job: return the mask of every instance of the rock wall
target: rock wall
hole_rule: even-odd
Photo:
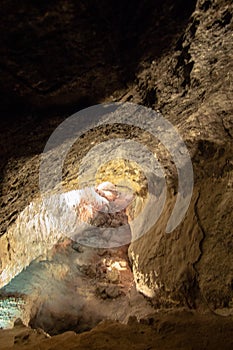
[[[171,56],[165,55],[161,60],[153,62],[149,68],[138,75],[138,83],[135,89],[134,99],[152,107],[160,109],[163,113],[178,129],[188,146],[193,162],[195,181],[192,201],[184,221],[170,236],[165,234],[164,228],[171,209],[168,203],[162,220],[143,238],[131,246],[131,253],[138,289],[144,292],[149,286],[151,295],[155,295],[155,304],[159,299],[162,304],[185,303],[191,306],[206,302],[211,308],[232,307],[233,288],[232,221],[233,223],[232,210],[233,203],[232,196],[233,174],[232,142],[233,130],[232,116],[233,106],[231,97],[233,92],[232,77],[233,56],[232,51],[232,4],[227,1],[198,1],[196,8],[191,17],[185,31],[175,45]]]
[[[151,298],[155,306],[187,305],[191,307],[206,305],[213,309],[232,307],[233,290],[232,243],[232,202],[233,174],[232,141],[233,134],[232,113],[233,74],[232,21],[233,6],[231,1],[215,0],[205,0],[187,7],[184,1],[159,3],[157,8],[149,1],[145,1],[135,10],[131,2],[122,19],[122,38],[128,29],[126,41],[113,41],[120,33],[110,30],[111,7],[104,7],[101,18],[101,8],[97,7],[102,29],[94,22],[92,31],[83,21],[79,29],[87,28],[88,43],[93,42],[92,34],[97,30],[96,49],[90,52],[90,46],[82,46],[81,52],[92,56],[86,68],[79,70],[86,58],[80,61],[76,55],[70,55],[71,62],[64,57],[55,64],[54,58],[60,43],[56,25],[62,20],[63,43],[68,42],[67,52],[72,53],[72,44],[75,51],[84,38],[75,39],[72,33],[77,31],[74,13],[87,15],[90,4],[86,4],[80,13],[75,6],[63,5],[64,17],[60,12],[59,1],[53,9],[49,3],[35,10],[29,26],[18,28],[13,26],[9,32],[13,39],[5,38],[5,50],[2,55],[2,82],[7,103],[2,106],[9,111],[12,94],[17,107],[12,113],[14,122],[4,124],[1,150],[3,157],[1,168],[2,187],[1,192],[1,270],[6,269],[4,261],[14,261],[14,243],[8,240],[6,233],[26,206],[39,195],[38,179],[39,157],[50,133],[66,117],[68,112],[96,102],[129,101],[157,109],[175,126],[186,143],[192,159],[195,179],[193,197],[188,211],[182,223],[170,234],[165,233],[166,224],[174,205],[175,197],[173,189],[177,186],[176,172],[168,165],[169,192],[163,214],[150,232],[131,245],[129,253],[138,290]],[[91,131],[81,139],[76,157],[76,165],[90,148],[90,140],[107,140],[110,136],[129,135],[129,130],[112,131],[107,127]],[[11,17],[7,15],[9,11],[8,1],[4,1],[3,11],[6,16],[6,25],[11,20],[16,24],[18,16],[25,19],[27,7],[21,9],[16,6]],[[76,167],[72,165],[72,155],[65,176],[70,189],[74,184]],[[132,130],[132,136],[150,145],[150,136]],[[44,76],[43,65],[40,57],[54,59],[47,64],[53,68],[50,73]],[[53,36],[56,40],[49,55],[44,54]],[[28,53],[26,64],[22,63],[25,51],[31,44],[33,53]],[[48,29],[44,33],[38,28],[48,20]],[[20,39],[16,48],[10,46],[18,34]],[[109,58],[107,69],[102,68],[105,57]],[[58,82],[56,73],[64,63],[67,68],[60,70]],[[127,17],[133,13],[129,27],[127,27]],[[134,27],[139,23],[136,36],[132,35]],[[92,84],[94,71],[97,76],[96,84]],[[121,18],[122,7],[119,7],[117,18]],[[94,101],[86,100],[87,96],[94,96]],[[41,45],[33,43],[35,39],[41,41]],[[110,77],[112,84],[108,84],[106,76]],[[81,66],[73,66],[77,59]],[[22,117],[15,116],[18,109]],[[26,31],[25,41],[21,39]],[[137,62],[131,67],[131,61]],[[85,101],[79,104],[83,96]],[[80,85],[82,91],[77,93]],[[168,162],[164,156],[163,163]],[[132,47],[137,43],[135,51]]]

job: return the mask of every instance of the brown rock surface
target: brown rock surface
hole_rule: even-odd
[[[78,334],[72,332],[68,332],[52,337],[47,338],[46,334],[27,328],[16,327],[10,330],[0,330],[1,350],[18,349],[62,349],[75,349],[79,350],[90,349],[96,350],[121,349],[128,349],[143,350],[147,349],[170,350],[184,350],[193,349],[197,350],[201,349],[216,350],[221,349],[228,350],[232,349],[233,344],[232,339],[232,319],[223,319],[219,316],[207,315],[200,315],[190,312],[179,311],[172,313],[159,313],[150,316],[149,323],[142,319],[139,324],[136,319],[131,319],[128,325],[124,325],[119,323],[108,321],[102,322],[89,332]]]
[[[172,233],[166,234],[165,228],[175,202],[178,179],[174,164],[166,149],[148,134],[135,127],[121,126],[116,127],[105,126],[90,130],[73,146],[65,162],[63,184],[69,191],[78,187],[77,173],[80,162],[93,145],[114,138],[130,138],[147,145],[153,153],[158,153],[159,159],[165,170],[168,193],[164,211],[155,226],[144,236],[130,245],[129,254],[137,290],[148,297],[155,308],[186,306],[190,308],[208,309],[227,316],[233,312],[233,218],[232,214],[233,202],[233,101],[233,54],[232,25],[233,5],[231,0],[161,1],[120,2],[114,6],[112,1],[77,4],[74,0],[68,3],[62,0],[42,2],[33,6],[30,1],[18,2],[12,7],[9,0],[5,0],[1,3],[3,43],[0,48],[1,94],[1,110],[8,117],[2,122],[1,149],[1,207],[0,268],[2,275],[1,286],[7,283],[36,257],[47,253],[47,242],[39,246],[28,234],[26,242],[20,239],[20,231],[28,220],[29,214],[26,209],[31,205],[39,209],[40,195],[38,182],[40,155],[49,136],[57,125],[73,112],[90,105],[101,102],[133,102],[158,110],[176,127],[186,144],[191,156],[194,173],[194,189],[191,203],[183,221]],[[186,315],[183,322],[179,319],[175,325],[170,319],[159,322],[155,335],[153,327],[138,325],[102,324],[90,333],[79,335],[68,333],[44,341],[43,348],[64,348],[65,344],[71,348],[110,348],[102,342],[111,343],[110,349],[115,349],[120,338],[124,347],[139,349],[152,348],[175,349],[208,349],[231,348],[232,319],[213,316],[196,316],[192,320]],[[134,182],[137,193],[136,210],[140,211],[143,206],[147,191],[145,180],[133,164],[123,164],[120,159],[100,171],[98,181],[113,181],[114,177],[120,179],[129,173],[127,180]],[[100,285],[98,292],[107,298],[118,294],[114,281],[110,278],[112,285],[107,287]],[[13,346],[11,333],[2,333],[4,340],[11,339],[9,346]],[[61,236],[55,236],[51,238],[51,245]],[[27,341],[27,334],[16,339]],[[56,160],[49,171],[55,172]],[[88,273],[93,274],[91,267]]]
[[[232,226],[233,190],[232,154],[233,148],[232,132],[233,122],[232,116],[233,108],[232,100],[233,90],[232,20],[233,3],[226,1],[198,1],[185,32],[176,43],[171,56],[165,55],[161,60],[153,62],[149,68],[139,74],[137,88],[138,100],[152,107],[162,110],[164,115],[178,128],[186,143],[191,154],[194,171],[194,189],[193,198],[186,217],[182,223],[170,236],[164,234],[164,222],[169,216],[169,202],[162,221],[146,236],[131,247],[136,270],[140,271],[157,296],[161,294],[161,302],[187,303],[192,306],[201,302],[207,303],[211,308],[232,307],[233,290],[232,286],[233,270],[233,252],[232,248],[233,236]],[[160,286],[156,293],[155,285]]]

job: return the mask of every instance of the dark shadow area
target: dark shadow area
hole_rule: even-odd
[[[116,91],[125,91],[135,80],[136,74],[152,61],[160,58],[165,52],[169,52],[174,44],[183,33],[189,18],[195,8],[196,0],[187,1],[159,0],[133,0],[116,2],[112,0],[90,1],[83,2],[72,0],[68,2],[63,0],[28,0],[22,1],[2,0],[0,14],[1,43],[0,48],[0,128],[1,132],[0,153],[0,183],[5,177],[6,163],[12,167],[11,158],[29,157],[42,152],[49,137],[55,128],[67,117],[81,109],[102,102]],[[15,186],[15,190],[20,192],[22,188]],[[5,206],[3,201],[1,209]]]
[[[49,137],[54,130],[65,118],[82,109],[102,102],[116,91],[126,91],[134,81],[138,72],[169,51],[182,35],[189,18],[195,8],[196,0],[187,1],[159,0],[133,0],[116,2],[112,0],[88,0],[84,2],[59,0],[26,0],[22,1],[2,0],[0,14],[1,43],[0,48],[0,128],[1,132],[0,153],[0,180],[1,188],[7,182],[4,192],[0,187],[1,200],[0,207],[5,213],[7,202],[13,203],[27,189],[33,195],[35,188],[30,189],[29,180],[33,183],[37,182],[38,175],[31,179],[38,171],[38,168],[19,183],[15,180],[18,176],[14,160],[33,156],[42,152]],[[12,209],[12,219],[18,213]],[[6,170],[11,176],[6,175]]]
[[[35,113],[39,115],[65,114],[102,100],[118,89],[124,88],[135,79],[135,74],[141,67],[143,62],[149,62],[160,57],[165,51],[169,49],[173,41],[182,31],[195,6],[196,0],[187,1],[181,0],[175,2],[170,0],[118,1],[87,1],[83,2],[58,0],[54,1],[14,1],[6,0],[1,2],[1,31],[2,43],[0,49],[0,99],[1,111],[5,119],[17,120],[22,121],[19,115]]]

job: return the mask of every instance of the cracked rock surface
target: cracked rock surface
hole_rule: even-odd
[[[232,19],[233,4],[229,1],[198,1],[186,29],[174,46],[171,57],[165,55],[161,60],[152,62],[149,68],[138,75],[138,83],[135,88],[137,97],[134,96],[134,101],[142,101],[147,105],[162,110],[164,116],[177,126],[187,145],[191,154],[194,171],[194,189],[192,201],[187,214],[181,225],[169,236],[164,235],[163,224],[166,217],[166,212],[162,220],[147,236],[131,247],[132,255],[135,262],[135,270],[146,276],[144,284],[155,290],[155,295],[161,295],[161,302],[175,303],[184,301],[191,305],[203,303],[214,309],[223,308],[232,308],[233,252],[232,248],[233,236],[232,226],[233,188],[233,160],[232,156],[233,146],[233,121],[232,116],[233,108],[232,97],[233,91]],[[154,288],[155,282],[161,288]]]
[[[186,144],[192,160],[194,175],[194,188],[191,202],[184,219],[176,229],[169,234],[164,231],[175,202],[178,180],[174,162],[166,149],[148,133],[138,128],[121,125],[99,127],[86,133],[73,146],[65,162],[63,185],[70,190],[77,188],[77,170],[82,159],[93,145],[114,138],[129,138],[145,145],[156,155],[164,168],[168,190],[163,213],[148,233],[129,246],[129,257],[137,290],[147,296],[154,308],[185,306],[190,308],[209,309],[223,315],[231,315],[233,307],[233,215],[233,117],[233,34],[232,25],[233,5],[231,0],[205,0],[191,1],[189,7],[186,1],[158,1],[156,7],[153,1],[146,0],[135,6],[130,0],[125,7],[121,3],[114,13],[111,0],[107,5],[87,2],[83,5],[77,5],[73,0],[69,4],[63,1],[42,2],[33,8],[29,0],[22,6],[18,2],[12,10],[8,0],[3,0],[1,7],[3,18],[1,22],[4,44],[0,49],[0,57],[2,111],[8,118],[2,122],[1,151],[1,210],[0,265],[1,273],[8,273],[7,279],[11,279],[19,272],[14,262],[16,255],[14,237],[8,234],[20,215],[31,202],[39,200],[39,173],[40,155],[49,136],[57,125],[73,112],[95,103],[106,102],[134,102],[157,110],[176,127]],[[119,162],[111,163],[99,174],[101,181],[114,181],[114,176],[120,179],[126,171],[140,197],[144,199],[146,191],[145,179],[135,166]],[[118,299],[120,291],[115,286],[116,275],[112,272],[107,276],[112,282],[107,288],[103,281],[98,286],[99,295],[105,302],[110,297]],[[26,246],[27,258],[31,262],[30,249]],[[139,200],[138,207],[143,204]]]

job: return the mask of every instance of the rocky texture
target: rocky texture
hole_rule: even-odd
[[[127,246],[116,249],[97,249],[86,247],[66,239],[57,244],[43,256],[34,261],[1,290],[1,298],[0,327],[7,328],[12,327],[15,319],[20,317],[25,325],[29,325],[34,328],[41,328],[51,335],[61,333],[65,331],[72,330],[78,333],[89,330],[98,324],[101,320],[108,319],[116,320],[126,323],[129,316],[144,317],[153,310],[150,304],[140,295],[136,291],[133,281],[133,277],[127,257]]]
[[[172,57],[165,56],[159,61],[152,62],[150,68],[138,75],[138,84],[135,90],[137,95],[133,100],[142,102],[163,111],[163,115],[176,125],[187,144],[191,155],[194,169],[195,183],[193,197],[189,210],[184,221],[170,236],[163,234],[164,223],[160,222],[150,233],[131,247],[136,272],[144,276],[146,286],[150,285],[156,296],[160,295],[162,303],[184,302],[195,307],[196,301],[206,303],[213,309],[221,307],[232,307],[233,293],[232,285],[233,271],[232,240],[233,236],[232,229],[232,197],[233,174],[232,161],[233,132],[232,115],[233,107],[232,100],[233,86],[232,67],[233,63],[232,48],[232,3],[223,1],[198,1],[197,6],[191,17],[186,30],[175,45]],[[167,220],[170,211],[168,206],[163,217],[163,221]]]
[[[107,1],[87,1],[83,4],[73,1],[66,3],[61,0],[42,2],[34,5],[29,1],[15,4],[13,8],[8,0],[3,0],[1,8],[2,21],[1,25],[2,36],[1,55],[1,88],[2,108],[9,113],[20,109],[31,111],[45,110],[49,108],[51,113],[56,107],[67,113],[68,109],[76,112],[78,109],[105,99],[117,90],[127,87],[128,83],[134,79],[134,72],[144,61],[150,57],[160,56],[169,46],[174,37],[180,32],[195,5],[195,0],[191,0],[188,6],[185,1],[180,1],[175,4],[170,0],[163,6],[163,1],[159,0],[154,4],[150,0],[136,1],[120,1],[116,4],[113,0]]]
[[[13,321],[19,317],[21,317],[23,312],[25,315],[25,300],[18,295],[17,294],[13,294],[13,296],[8,295],[8,296],[3,297],[2,293],[1,292],[0,309],[0,320],[1,328],[8,328],[13,325]]]
[[[169,314],[163,313],[151,314],[148,319],[143,318],[138,322],[136,318],[131,317],[127,325],[123,325],[119,323],[108,321],[103,322],[89,332],[78,334],[70,331],[60,335],[50,337],[40,330],[34,330],[21,326],[17,326],[10,330],[0,330],[0,350],[15,349],[37,349],[41,348],[45,349],[77,349],[81,350],[88,349],[98,350],[119,349],[132,349],[139,350],[152,349],[175,350],[200,349],[217,350],[222,348],[231,350],[233,345],[232,338],[232,319],[224,319],[211,315],[198,315],[191,312],[178,311]]]
[[[36,329],[27,328],[24,324],[20,318],[19,318],[15,320],[14,327],[7,333],[2,333],[1,336],[1,348],[4,349],[14,346],[21,348],[24,346],[29,344],[32,345],[44,339],[50,338],[51,337],[47,334],[41,329]]]
[[[0,286],[2,287],[8,283],[35,259],[39,257],[44,256],[50,251],[57,242],[67,237],[78,243],[86,244],[93,247],[108,248],[118,247],[130,243],[131,235],[126,213],[126,209],[133,200],[132,194],[127,200],[126,194],[120,192],[115,188],[118,197],[111,201],[97,194],[94,187],[87,187],[81,190],[70,191],[60,194],[54,194],[41,199],[34,200],[21,212],[14,223],[1,240],[1,261]],[[114,228],[118,228],[117,233]]]
[[[232,246],[232,193],[233,187],[232,130],[232,71],[232,11],[232,1],[214,0],[201,0],[187,9],[184,1],[158,3],[158,7],[149,1],[143,1],[136,7],[129,1],[122,18],[122,4],[118,9],[117,16],[113,15],[111,4],[93,8],[88,2],[80,9],[73,4],[61,6],[60,0],[55,7],[49,1],[32,9],[28,1],[22,9],[19,4],[10,12],[8,0],[3,2],[2,7],[5,18],[2,24],[12,28],[4,35],[5,45],[1,46],[2,92],[8,102],[3,104],[4,109],[15,113],[14,108],[9,108],[12,100],[16,102],[16,110],[21,113],[21,117],[15,117],[13,126],[6,122],[3,126],[1,175],[2,179],[1,252],[9,260],[14,253],[6,233],[26,206],[39,196],[38,180],[39,156],[50,133],[70,112],[89,104],[102,101],[130,101],[157,109],[176,126],[187,145],[193,162],[195,181],[193,197],[184,221],[169,235],[165,233],[166,224],[174,204],[177,185],[177,173],[165,150],[161,151],[161,162],[166,168],[166,178],[168,186],[168,197],[163,214],[154,228],[139,240],[131,245],[129,253],[138,290],[150,297],[155,307],[186,305],[190,307],[208,307],[226,314],[231,312],[233,295]],[[153,152],[157,151],[158,142],[140,130],[123,126],[116,128],[107,126],[91,130],[82,137],[67,159],[67,171],[64,175],[64,183],[71,189],[78,185],[75,181],[78,165],[85,154],[92,147],[91,142],[105,141],[112,137],[133,138],[151,147]],[[57,23],[62,23],[61,31],[68,46],[68,61],[59,54],[62,47],[58,38]],[[93,24],[94,30],[74,18],[87,14],[90,7],[93,11],[90,18],[95,20]],[[87,40],[74,42],[73,32],[86,33]],[[121,33],[117,32],[117,25],[110,31],[112,18],[116,19],[115,25],[121,17]],[[99,291],[105,296],[118,294],[116,290],[103,289],[101,285]],[[76,52],[80,46],[89,59],[77,59]],[[95,31],[98,39],[93,50],[88,49]],[[105,180],[112,180],[114,168],[119,166],[112,164]],[[16,24],[19,15],[23,19],[28,16],[28,11],[32,14],[30,22],[21,20]],[[110,60],[103,69],[103,57]],[[48,29],[39,27],[44,23],[48,23]],[[136,23],[140,24],[136,31],[132,30]],[[20,37],[15,47],[13,39]],[[49,60],[48,71],[43,70]],[[93,83],[94,71],[98,77]],[[77,66],[73,66],[75,61],[82,62]],[[44,54],[48,47],[50,54]],[[80,26],[78,31],[75,23]],[[114,39],[120,37],[120,42]],[[72,164],[72,154],[75,160]]]

